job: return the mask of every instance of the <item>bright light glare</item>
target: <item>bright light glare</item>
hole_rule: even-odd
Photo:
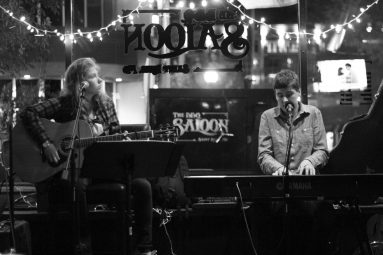
[[[215,71],[208,71],[204,73],[204,78],[205,82],[210,83],[216,83],[218,80],[218,73]]]

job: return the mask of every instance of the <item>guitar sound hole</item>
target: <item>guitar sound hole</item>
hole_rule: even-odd
[[[62,140],[60,144],[60,150],[64,153],[68,153],[69,151],[71,141],[71,137],[66,137],[63,139]]]

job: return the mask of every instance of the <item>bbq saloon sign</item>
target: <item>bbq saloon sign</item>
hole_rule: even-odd
[[[165,27],[160,24],[137,24],[123,23],[125,42],[125,54],[129,54],[129,46],[136,44],[134,51],[151,51],[147,54],[151,57],[159,59],[172,58],[193,50],[206,50],[206,41],[209,36],[212,44],[211,50],[220,50],[224,56],[233,59],[241,59],[248,53],[250,45],[247,39],[243,38],[244,32],[244,27],[240,21],[240,16],[236,13],[230,10],[224,9],[187,9],[183,14],[183,19],[178,23],[172,23]],[[175,12],[180,14],[180,10],[169,10],[169,12]],[[129,13],[127,9],[122,13],[125,15]],[[218,25],[223,27],[219,30],[215,29]],[[167,53],[159,53],[159,51],[165,52]]]

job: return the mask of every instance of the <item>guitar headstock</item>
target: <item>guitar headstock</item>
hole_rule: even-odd
[[[168,124],[161,124],[158,129],[154,130],[153,131],[153,139],[155,140],[172,141],[176,141],[178,138],[180,133],[178,127]]]

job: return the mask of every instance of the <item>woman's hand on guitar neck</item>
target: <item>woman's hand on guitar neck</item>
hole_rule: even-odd
[[[47,141],[42,144],[45,157],[47,158],[50,163],[58,163],[60,159],[60,157],[56,148],[54,144],[53,144],[48,141]]]

